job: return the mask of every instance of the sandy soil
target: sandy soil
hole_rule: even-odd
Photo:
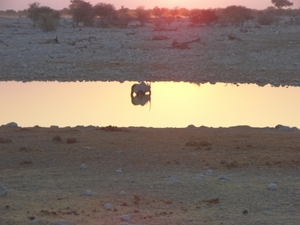
[[[299,142],[300,132],[282,131],[272,128],[259,129],[247,127],[221,128],[217,129],[201,127],[197,128],[174,129],[91,127],[61,128],[36,128],[0,127],[0,181],[9,192],[1,198],[0,224],[50,224],[55,221],[66,221],[76,224],[120,224],[123,215],[130,215],[129,224],[297,224],[300,218]],[[277,185],[275,190],[267,189],[270,183]],[[105,209],[106,202],[112,204],[112,209]],[[76,143],[66,143],[74,138]]]

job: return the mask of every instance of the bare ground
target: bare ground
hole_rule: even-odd
[[[271,128],[258,129],[249,127],[215,128],[158,129],[150,128],[114,128],[101,129],[97,127],[59,128],[15,128],[1,127],[0,132],[1,141],[0,148],[0,181],[8,189],[8,193],[1,198],[0,224],[47,224],[54,221],[68,221],[77,224],[121,224],[121,215],[131,215],[130,224],[297,224],[300,218],[299,143],[300,132],[286,132]],[[277,189],[272,191],[267,188],[270,183],[277,184]],[[81,193],[88,190],[97,195],[86,196]],[[113,208],[108,210],[103,207],[107,203],[113,204]],[[76,138],[76,142],[68,144],[67,138]],[[62,141],[53,141],[53,137],[61,137]],[[79,167],[83,164],[87,165],[86,170]]]

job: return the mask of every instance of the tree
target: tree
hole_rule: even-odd
[[[115,14],[116,16],[116,11],[115,7],[111,4],[103,3],[99,3],[97,4],[93,7],[94,9],[94,11],[95,15],[100,17],[101,18],[110,19],[110,20],[112,19]]]
[[[93,8],[91,4],[82,0],[70,0],[71,4],[69,6],[72,17],[74,22],[78,24],[79,22],[83,22],[85,26],[91,25],[93,24],[94,14]]]
[[[188,9],[184,8],[180,8],[179,11],[179,15],[183,16],[184,17],[189,17],[190,15],[190,11]]]
[[[29,4],[29,9],[28,7],[27,14],[28,18],[32,19],[33,21],[34,26],[38,25],[42,30],[47,31],[52,31],[56,29],[58,20],[60,19],[60,13],[57,11],[49,7],[43,6],[41,8],[40,3],[36,2]]]
[[[156,17],[160,18],[161,17],[166,16],[167,12],[168,14],[169,9],[167,8],[160,8],[157,6],[155,6],[152,10],[152,14]]]
[[[234,6],[229,6],[224,9],[222,13],[222,16],[224,20],[233,24],[241,24],[241,30],[245,21],[250,20],[254,18],[252,10],[247,8],[243,6],[238,6],[232,5]]]
[[[284,7],[293,6],[293,3],[287,0],[271,0],[271,1],[278,9],[282,9]]]
[[[132,20],[133,20],[133,16],[131,14],[129,9],[124,7],[125,6],[121,6],[121,7],[118,11],[117,9],[116,15],[118,24],[116,25],[123,26],[127,26],[128,23]]]
[[[137,20],[138,20],[143,24],[149,20],[150,16],[149,12],[146,10],[145,9],[143,6],[138,6],[140,7],[137,7],[136,11],[135,9]]]
[[[169,14],[173,17],[178,16],[179,12],[179,11],[178,7],[174,7],[174,8],[169,10]]]
[[[205,24],[209,25],[214,22],[218,19],[218,17],[214,11],[210,10],[203,10],[193,9],[190,17],[190,21],[193,23],[191,24],[201,24],[205,23]]]

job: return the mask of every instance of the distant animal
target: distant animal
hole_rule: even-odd
[[[140,96],[147,95],[145,94],[151,95],[151,88],[150,84],[147,84],[143,81],[137,84],[133,84],[131,88],[131,96],[138,95],[136,96]]]
[[[144,106],[145,105],[146,105],[149,101],[151,105],[151,95],[144,95],[138,94],[140,95],[132,96],[131,97],[131,102],[132,104],[137,106],[138,105]]]

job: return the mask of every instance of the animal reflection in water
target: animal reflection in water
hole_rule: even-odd
[[[147,84],[143,81],[137,84],[133,84],[131,88],[131,101],[133,105],[139,105],[143,106],[149,102],[151,103],[151,88],[150,84],[147,83]]]

